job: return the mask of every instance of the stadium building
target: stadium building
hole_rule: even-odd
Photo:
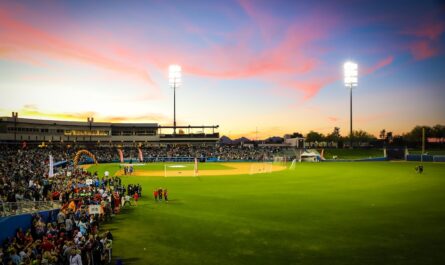
[[[0,117],[0,142],[7,142],[23,141],[30,142],[63,142],[108,144],[143,143],[211,143],[215,143],[219,140],[218,125],[214,126],[162,126],[156,123],[116,123],[94,122],[92,118],[85,122],[46,120],[19,118],[15,114],[11,117]]]

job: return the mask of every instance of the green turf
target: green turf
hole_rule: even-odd
[[[160,171],[164,170],[164,165],[166,165],[168,170],[177,171],[179,169],[170,166],[183,166],[183,170],[193,170],[194,166],[194,163],[177,162],[171,163],[147,163],[141,165],[135,162],[133,166],[135,171],[141,170],[145,170]],[[91,172],[97,172],[101,177],[105,171],[109,171],[109,175],[114,175],[118,171],[124,167],[117,163],[107,164],[92,165],[88,170]],[[199,170],[224,170],[231,169],[232,167],[218,163],[199,163]]]
[[[425,150],[426,153],[430,155],[445,155],[445,150]],[[420,150],[409,150],[409,153],[412,154],[420,154],[423,152]]]
[[[126,209],[103,228],[111,230],[115,237],[113,253],[115,258],[121,257],[126,264],[290,264],[445,264],[445,164],[425,163],[425,174],[417,175],[414,170],[415,163],[370,162],[340,163],[299,163],[295,171],[286,171],[269,174],[215,177],[181,178],[123,177],[124,183],[140,183],[143,187],[143,198],[139,206]],[[151,194],[151,189],[162,186],[169,188],[170,202],[154,203]],[[112,171],[113,165],[102,166]]]
[[[384,155],[383,149],[346,149],[348,148],[343,149],[341,148],[337,149],[333,148],[335,149],[324,149],[324,158],[328,159],[332,159],[334,155],[335,156],[339,159],[355,159],[368,158],[379,157],[383,157]]]

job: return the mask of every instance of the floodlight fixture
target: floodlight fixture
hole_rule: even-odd
[[[358,66],[356,63],[348,61],[344,65],[344,82],[347,87],[356,87],[358,83]]]
[[[181,66],[177,65],[170,65],[169,68],[169,84],[172,88],[176,88],[180,86],[181,82],[181,70],[182,72]]]
[[[169,84],[172,89],[173,87],[174,97],[174,119],[173,126],[174,126],[173,130],[173,134],[176,135],[176,88],[180,87],[181,83],[181,70],[182,72],[181,66],[175,64],[169,66]]]

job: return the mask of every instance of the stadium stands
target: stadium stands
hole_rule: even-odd
[[[99,233],[98,227],[103,220],[111,220],[112,213],[119,213],[121,199],[129,190],[122,186],[119,178],[105,178],[76,169],[69,165],[58,170],[54,177],[48,178],[49,153],[53,155],[57,160],[69,160],[72,154],[72,150],[54,146],[43,148],[20,147],[16,145],[0,145],[0,209],[2,228],[0,235],[9,238],[0,238],[3,242],[2,255],[0,255],[0,264],[65,264],[71,255],[78,255],[88,264],[104,264],[111,261],[111,243],[112,237],[110,233]],[[57,217],[50,215],[43,219],[43,213],[52,213],[56,207]],[[99,209],[99,215],[91,212],[91,205]],[[19,214],[28,213],[35,213],[31,216]]]

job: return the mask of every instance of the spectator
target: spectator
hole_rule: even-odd
[[[82,265],[82,260],[80,255],[80,251],[75,249],[72,249],[71,252],[71,254],[69,258],[69,265]]]

